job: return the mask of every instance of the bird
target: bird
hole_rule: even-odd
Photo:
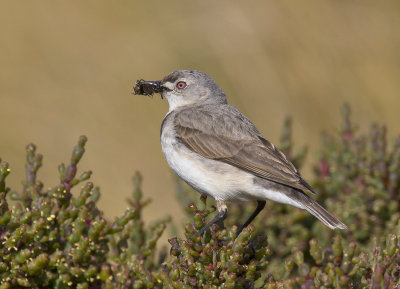
[[[162,122],[160,133],[162,151],[171,169],[190,186],[201,194],[202,199],[209,196],[215,199],[217,207],[217,213],[213,219],[197,232],[200,236],[214,224],[221,222],[227,217],[228,210],[227,203],[232,202],[257,201],[257,207],[241,227],[237,231],[238,236],[265,207],[267,199],[305,210],[313,215],[331,229],[347,229],[346,225],[336,217],[311,198],[308,194],[316,194],[315,190],[303,178],[300,173],[285,155],[273,144],[265,138],[251,121],[236,108],[228,103],[226,95],[211,77],[202,72],[195,70],[177,70],[170,73],[161,80],[155,81],[138,80],[134,89],[134,94],[151,95],[158,93],[169,102],[169,110]]]

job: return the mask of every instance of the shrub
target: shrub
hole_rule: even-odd
[[[318,201],[342,219],[349,227],[349,231],[331,231],[312,216],[302,211],[271,202],[261,215],[236,238],[237,225],[242,223],[254,208],[250,205],[232,204],[223,228],[215,225],[201,237],[196,233],[214,213],[216,207],[208,205],[186,186],[177,180],[177,192],[181,201],[185,204],[190,222],[184,228],[184,236],[170,239],[171,248],[169,254],[162,250],[155,250],[157,242],[169,222],[167,218],[146,226],[141,216],[142,210],[150,203],[143,199],[140,174],[134,175],[134,189],[129,203],[130,207],[122,216],[112,221],[106,218],[97,206],[101,191],[89,181],[91,171],[77,174],[77,166],[84,152],[86,137],[81,137],[73,151],[70,163],[59,165],[60,181],[56,187],[48,189],[37,179],[37,172],[43,162],[33,143],[27,146],[26,176],[21,193],[7,188],[5,180],[10,171],[7,163],[0,160],[0,288],[255,288],[398,288],[400,275],[400,217],[399,213],[400,189],[400,138],[388,146],[385,127],[373,124],[368,135],[359,134],[350,119],[350,110],[346,105],[343,109],[343,124],[336,133],[325,133],[318,162],[314,167],[315,178],[312,186],[319,192]],[[286,120],[281,140],[281,149],[300,167],[306,154],[306,148],[294,155],[291,137],[291,121]],[[78,184],[84,185],[79,191]]]

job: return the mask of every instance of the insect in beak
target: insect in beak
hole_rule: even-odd
[[[163,98],[161,92],[166,88],[162,86],[162,85],[161,81],[145,81],[143,79],[135,81],[137,82],[134,88],[134,94],[137,95],[144,95],[151,96],[155,93],[160,93],[161,97],[162,98]]]

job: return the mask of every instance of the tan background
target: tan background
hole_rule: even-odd
[[[339,109],[343,102],[351,103],[357,121],[364,130],[374,120],[388,124],[392,136],[400,130],[399,114],[400,102],[400,1],[394,1],[170,1],[3,1],[0,8],[0,137],[0,157],[10,162],[12,171],[8,184],[18,189],[24,174],[24,146],[32,140],[44,156],[44,166],[39,175],[48,187],[56,185],[57,164],[68,160],[79,135],[84,134],[88,136],[87,152],[80,168],[94,170],[93,181],[103,189],[100,206],[110,216],[120,215],[127,206],[125,202],[131,191],[131,177],[137,169],[144,174],[144,193],[155,201],[146,211],[145,218],[151,220],[170,214],[178,219],[182,210],[175,200],[172,175],[162,155],[159,140],[159,127],[168,107],[165,100],[130,95],[136,79],[156,80],[173,70],[185,68],[198,69],[212,76],[228,94],[230,102],[246,114],[271,141],[278,142],[280,129],[285,116],[290,115],[294,118],[295,140],[298,147],[307,143],[311,149],[306,163],[311,164],[318,148],[320,132],[324,129],[331,130],[339,125]],[[306,168],[306,176],[312,176]]]

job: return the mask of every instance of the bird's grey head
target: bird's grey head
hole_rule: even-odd
[[[222,89],[217,85],[211,77],[199,71],[193,70],[177,70],[167,75],[160,81],[138,81],[134,93],[147,95],[155,93],[159,93],[169,101],[169,112],[183,106],[202,104],[222,104],[226,103],[226,96]]]
[[[161,82],[161,86],[166,88],[162,90],[161,95],[167,99],[169,103],[169,110],[171,111],[179,107],[198,104],[217,104],[226,103],[226,97],[223,91],[214,81],[211,77],[199,71],[193,70],[177,70],[165,76]]]

